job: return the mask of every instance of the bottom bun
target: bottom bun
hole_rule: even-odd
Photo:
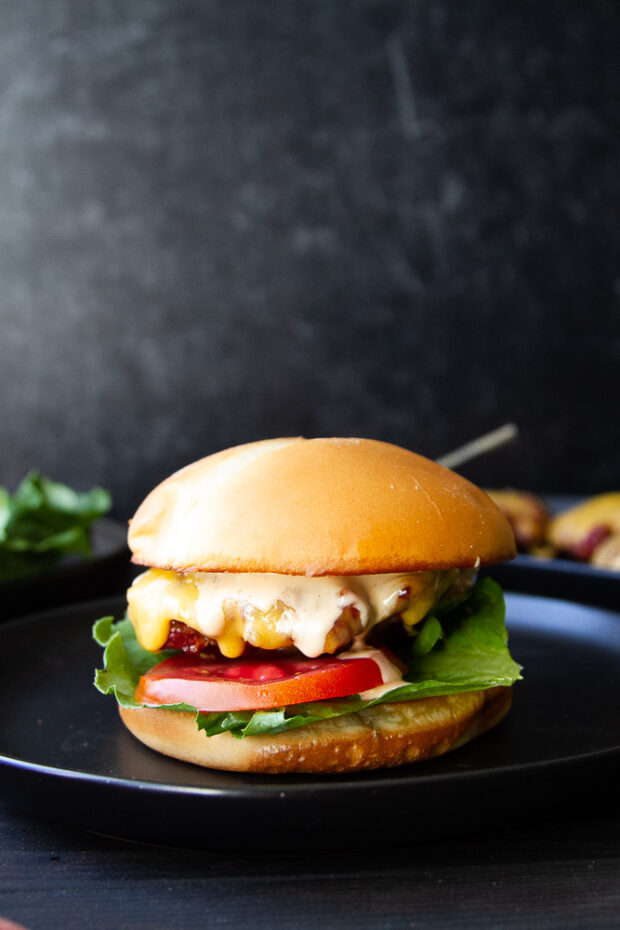
[[[124,723],[135,736],[149,747],[168,756],[210,768],[243,772],[274,774],[292,772],[319,773],[339,773],[395,766],[437,756],[456,748],[495,726],[508,713],[512,698],[512,688],[498,687],[489,690],[462,693],[398,703],[378,705],[356,713],[323,721],[279,734],[248,737],[238,740],[229,733],[208,737],[197,729],[194,713],[151,708],[119,708]]]

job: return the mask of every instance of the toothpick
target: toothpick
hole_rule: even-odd
[[[473,440],[445,455],[437,459],[438,463],[448,468],[453,469],[473,459],[490,452],[516,439],[519,432],[518,427],[513,423],[508,423],[484,435]]]

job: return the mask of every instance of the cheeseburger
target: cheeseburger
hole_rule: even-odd
[[[211,455],[173,474],[149,494],[131,521],[128,539],[135,563],[145,567],[128,592],[128,616],[116,623],[110,616],[96,622],[95,639],[105,647],[104,668],[96,672],[96,687],[116,696],[124,725],[142,742],[161,753],[207,767],[248,772],[345,772],[404,764],[448,752],[493,727],[506,715],[520,669],[507,652],[502,591],[489,579],[477,580],[478,568],[515,556],[514,538],[507,519],[487,495],[459,475],[403,448],[373,440],[288,438],[251,443]]]

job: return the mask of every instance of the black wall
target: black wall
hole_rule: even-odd
[[[0,480],[12,487],[31,465],[79,487],[101,482],[114,492],[117,516],[128,516],[153,483],[188,461],[231,444],[282,434],[374,436],[435,456],[510,419],[521,425],[521,442],[464,471],[476,481],[560,492],[594,491],[620,487],[620,3],[519,0],[379,2],[375,0],[89,0],[4,0],[0,12]]]

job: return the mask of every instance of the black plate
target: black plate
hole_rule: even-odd
[[[576,562],[566,559],[543,559],[520,553],[513,561],[495,566],[487,570],[487,574],[495,578],[503,587],[516,591],[574,601],[599,607],[615,609],[620,605],[620,572],[597,568],[585,563]]]
[[[127,587],[135,573],[130,564],[127,543],[127,526],[106,518],[101,518],[94,523],[92,533],[92,558],[86,559],[81,556],[67,556],[53,570],[25,579],[0,583],[0,619],[5,620],[25,615],[62,604],[74,603],[118,593]]]
[[[508,595],[508,613],[513,655],[525,666],[525,680],[516,686],[514,707],[502,725],[470,744],[442,758],[398,769],[350,776],[249,776],[205,770],[155,754],[133,738],[121,725],[113,698],[101,696],[90,684],[102,654],[90,638],[91,623],[99,614],[123,612],[120,600],[76,606],[14,621],[0,628],[0,783],[4,797],[29,812],[111,835],[143,841],[210,847],[345,847],[361,843],[379,845],[419,841],[422,835],[500,826],[509,816],[575,810],[583,800],[599,794],[601,774],[620,760],[618,693],[620,673],[620,614],[522,595]]]
[[[620,607],[620,572],[598,568],[592,565],[563,558],[544,559],[520,553],[513,561],[491,567],[486,572],[496,579],[505,589],[573,601],[616,610]],[[558,514],[579,504],[585,498],[547,495],[544,500],[551,513]]]

